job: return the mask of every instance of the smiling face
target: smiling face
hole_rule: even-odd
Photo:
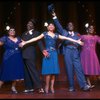
[[[49,32],[50,31],[54,31],[55,29],[55,27],[53,23],[50,23],[47,28]]]
[[[8,33],[10,37],[11,36],[15,36],[16,35],[15,30],[14,28],[10,28]]]
[[[28,31],[32,29],[34,29],[34,25],[30,20],[27,24],[27,29]]]
[[[67,27],[69,31],[73,31],[74,30],[74,26],[72,22],[69,22],[67,25]]]
[[[91,24],[88,28],[88,33],[90,34],[94,34],[94,26],[92,25]]]

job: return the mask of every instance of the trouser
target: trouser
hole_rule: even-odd
[[[25,69],[24,67],[25,71],[25,80],[24,78],[25,82],[25,85],[26,89],[39,88],[41,88],[42,87],[40,77],[38,72],[36,68],[36,64],[35,64],[34,60],[28,59],[24,59],[25,65]]]
[[[78,82],[81,88],[85,86],[86,84],[87,86],[87,84],[84,73],[83,72],[82,65],[81,64],[79,52],[77,48],[65,48],[64,57],[66,69],[68,78],[69,86],[69,87],[73,87],[74,89],[74,71],[77,77],[78,81]]]

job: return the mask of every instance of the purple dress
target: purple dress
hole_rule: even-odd
[[[82,48],[81,55],[81,59],[82,65],[84,72],[85,75],[100,75],[100,66],[99,61],[96,54],[96,43],[99,42],[100,44],[100,37],[96,35],[92,36],[93,35],[82,35],[81,38],[84,43],[84,46]]]

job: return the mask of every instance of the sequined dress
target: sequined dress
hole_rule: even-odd
[[[98,58],[96,52],[96,44],[97,42],[100,43],[100,37],[96,35],[95,36],[89,35],[83,35],[82,34],[81,39],[84,43],[84,46],[82,48],[81,55],[81,59],[82,65],[85,75],[100,75],[100,66]]]
[[[49,74],[59,74],[60,72],[59,64],[58,59],[58,54],[56,48],[56,42],[58,38],[58,36],[56,32],[54,37],[49,36],[47,32],[44,32],[44,36],[46,48],[49,53],[49,57],[44,58],[46,57],[43,58],[42,69],[42,74],[46,75]]]
[[[10,81],[20,79],[24,79],[24,65],[22,57],[20,47],[19,49],[18,45],[21,41],[21,40],[18,36],[17,38],[17,42],[12,41],[11,39],[6,36],[5,36],[1,38],[0,37],[0,41],[4,43],[4,46],[3,44],[5,51],[3,55],[3,60],[0,66],[0,80],[5,81]]]

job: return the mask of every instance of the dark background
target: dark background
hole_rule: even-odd
[[[85,23],[89,22],[90,23],[94,24],[96,28],[96,32],[99,33],[100,31],[100,27],[99,29],[100,24],[99,22],[100,14],[99,16],[100,2],[98,1],[81,1],[75,0],[77,1],[70,0],[72,1],[67,1],[59,0],[61,1],[56,1],[50,0],[52,1],[33,0],[25,1],[21,0],[17,1],[17,0],[15,1],[11,0],[13,1],[7,0],[9,1],[0,1],[0,27],[1,33],[4,32],[6,24],[7,25],[8,23],[8,25],[12,24],[15,25],[17,33],[20,34],[25,31],[26,27],[26,25],[27,21],[31,18],[36,18],[37,20],[37,26],[38,30],[42,31],[44,30],[43,26],[43,22],[49,19],[51,19],[51,17],[47,10],[47,5],[53,3],[55,7],[55,10],[59,19],[63,26],[66,26],[66,23],[69,21],[73,21],[75,25],[75,29],[81,33],[82,35],[84,32],[84,27]]]
[[[48,1],[39,1],[35,0],[19,1],[13,1],[7,0],[9,1],[0,1],[0,36],[1,36],[7,33],[6,32],[5,29],[6,25],[11,25],[11,24],[15,26],[16,30],[19,36],[20,35],[25,31],[26,31],[26,25],[27,21],[33,18],[37,19],[37,22],[36,27],[38,31],[42,32],[45,30],[43,24],[46,21],[52,18],[48,12],[47,9],[48,4],[54,3],[56,13],[60,21],[64,28],[65,28],[68,21],[73,21],[75,26],[75,30],[79,32],[81,34],[85,34],[85,30],[84,26],[87,22],[94,25],[95,27],[95,31],[97,35],[100,35],[100,1],[94,1],[96,0],[90,1],[78,1],[80,0],[74,1],[62,1],[64,0],[56,1],[52,1],[54,0]],[[64,67],[63,56],[61,55],[59,55],[61,71],[61,77],[58,79],[63,80],[64,80],[64,76],[63,78],[64,72],[63,72]],[[41,54],[38,48],[37,50],[38,53],[37,58],[38,66],[41,67]],[[98,43],[97,46],[96,50],[99,60],[100,58],[100,46]],[[0,58],[2,59],[3,50],[1,46],[0,49]],[[1,61],[2,63],[2,60]]]

